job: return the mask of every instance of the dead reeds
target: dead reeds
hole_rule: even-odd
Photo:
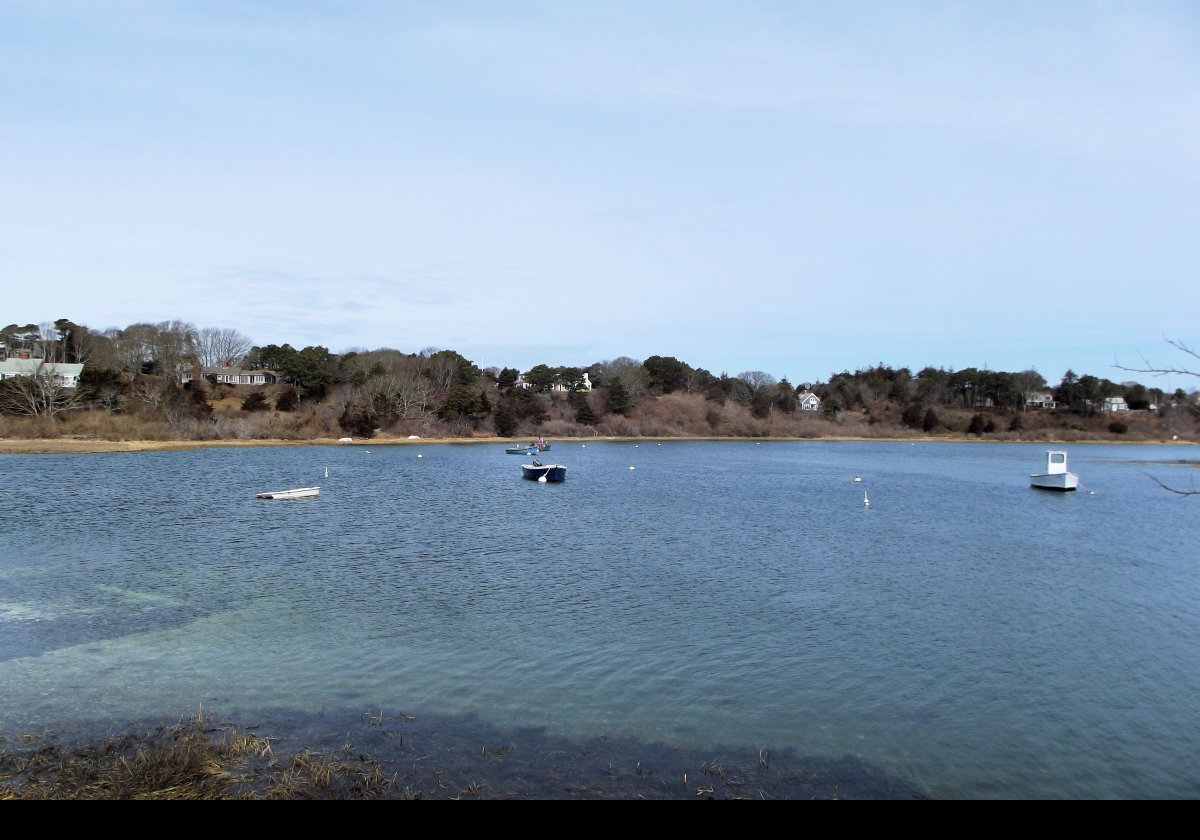
[[[202,712],[195,717],[143,733],[126,733],[67,748],[34,736],[23,749],[0,750],[0,800],[173,800],[418,798],[395,788],[395,779],[386,775],[374,760],[366,758],[338,758],[307,752],[277,761],[271,749],[271,740],[227,726],[215,727]]]

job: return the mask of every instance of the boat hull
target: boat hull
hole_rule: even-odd
[[[516,447],[510,447],[506,448],[506,454],[515,454],[520,455],[533,456],[550,449],[550,444],[544,444],[532,443],[527,445]]]
[[[565,480],[567,468],[563,465],[557,464],[522,464],[522,478],[538,481],[543,479],[547,482],[560,482]]]
[[[1031,475],[1031,488],[1060,491],[1075,491],[1078,487],[1078,476],[1072,473],[1057,473],[1051,474]]]
[[[288,490],[267,492],[256,494],[256,498],[261,499],[275,500],[292,499],[310,498],[318,496],[320,487],[297,488]]]

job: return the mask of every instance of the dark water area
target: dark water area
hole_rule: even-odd
[[[551,455],[569,469],[561,485],[521,480],[519,457],[485,444],[311,447],[55,456],[0,456],[0,529],[0,735],[100,733],[205,713],[278,739],[279,747],[374,754],[400,779],[428,797],[621,798],[1192,798],[1200,793],[1200,569],[1194,549],[1200,513],[1194,499],[1165,492],[1154,479],[1187,485],[1192,447],[1091,445],[1069,448],[1081,491],[1060,495],[1028,487],[1045,458],[1045,445],[840,442],[555,442]],[[263,502],[254,493],[318,484],[316,499]]]
[[[217,739],[223,732],[236,731],[270,743],[270,763],[283,768],[296,755],[324,760],[332,766],[378,767],[389,782],[371,798],[473,799],[830,800],[923,800],[936,798],[910,781],[892,776],[858,756],[803,756],[788,747],[777,753],[745,747],[714,746],[706,751],[604,735],[586,739],[567,739],[533,726],[501,730],[473,715],[440,718],[370,710],[337,714],[281,710],[234,722],[199,709],[206,729]],[[10,743],[0,742],[0,749],[17,755],[52,745],[64,754],[79,746],[90,748],[126,733],[145,737],[152,732],[189,726],[197,715],[171,720],[140,720],[116,728],[112,723],[63,723]],[[248,789],[260,788],[250,771],[239,771]]]

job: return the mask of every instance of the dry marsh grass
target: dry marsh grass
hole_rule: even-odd
[[[272,751],[271,740],[227,726],[215,726],[202,712],[191,719],[140,734],[127,733],[68,748],[30,736],[24,748],[0,751],[0,800],[130,800],[333,799],[418,798],[395,784],[372,759],[365,757],[330,757],[308,751],[278,760]]]

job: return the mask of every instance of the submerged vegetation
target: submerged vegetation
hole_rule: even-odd
[[[536,729],[507,734],[443,721],[420,724],[413,715],[388,716],[369,710],[333,736],[312,736],[316,746],[285,746],[293,740],[276,735],[260,735],[230,724],[217,724],[203,712],[174,724],[68,743],[50,735],[22,737],[22,744],[0,751],[0,800],[160,800],[569,799],[930,799],[929,794],[912,783],[897,779],[855,757],[813,758],[749,749],[743,761],[602,737],[581,744],[550,739]]]
[[[377,765],[364,757],[331,757],[304,752],[281,761],[274,758],[270,741],[228,726],[213,728],[210,720],[202,714],[171,727],[160,727],[141,734],[125,733],[70,747],[31,738],[26,750],[0,752],[0,799],[126,799],[177,800],[414,798],[408,791],[398,791]]]

